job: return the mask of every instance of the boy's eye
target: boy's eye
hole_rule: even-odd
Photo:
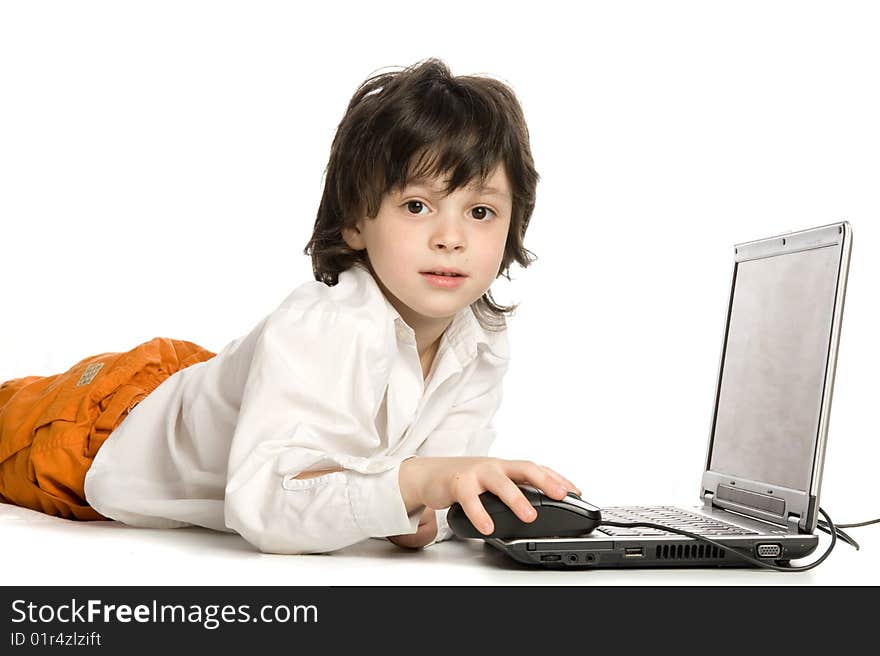
[[[407,209],[411,212],[416,215],[421,214],[421,208],[425,207],[424,203],[420,201],[415,200],[411,200],[406,203]]]
[[[479,206],[471,210],[475,219],[479,221],[484,221],[490,218],[489,214],[494,215],[494,211],[486,206]],[[406,203],[407,210],[414,215],[422,215],[422,209],[427,209],[423,202],[416,200],[411,200]]]
[[[471,211],[475,213],[474,217],[482,221],[489,218],[485,213],[490,213],[494,215],[494,211],[487,207],[483,206],[478,206]],[[479,215],[476,214],[479,213]]]

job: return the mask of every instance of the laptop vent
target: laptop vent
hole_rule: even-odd
[[[685,560],[716,559],[720,560],[725,558],[725,550],[714,545],[698,544],[668,544],[656,546],[655,560]]]

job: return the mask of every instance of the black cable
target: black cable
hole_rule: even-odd
[[[601,521],[600,525],[619,527],[641,527],[658,529],[664,531],[681,534],[694,539],[705,542],[735,554],[744,560],[765,568],[786,572],[797,572],[810,570],[818,565],[826,559],[833,549],[836,543],[838,533],[832,521],[821,507],[817,510],[822,514],[830,529],[831,541],[827,550],[816,560],[808,565],[800,566],[781,566],[757,559],[737,549],[700,535],[680,529],[676,529],[658,524],[647,522],[621,522]]]
[[[852,538],[840,529],[847,528],[855,528],[880,523],[880,518],[856,523],[842,524],[835,525],[838,537],[840,538],[858,550],[860,549],[859,544]],[[830,534],[827,524],[821,520],[817,524],[818,528],[823,531]]]
[[[835,529],[838,537],[839,538],[857,550],[860,550],[860,546],[856,541],[840,528],[840,525],[835,525]],[[817,527],[824,532],[830,534],[830,531],[827,524],[822,520],[817,521]]]
[[[880,518],[870,520],[858,523],[844,524],[837,525],[838,528],[853,528],[865,526],[873,524],[880,523]]]

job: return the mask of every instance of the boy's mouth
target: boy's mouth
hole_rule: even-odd
[[[466,275],[456,269],[448,268],[441,268],[439,269],[423,271],[422,270],[422,274],[443,276],[450,277],[466,277]]]
[[[428,284],[441,289],[455,289],[463,285],[467,275],[453,270],[441,269],[437,270],[420,272]]]

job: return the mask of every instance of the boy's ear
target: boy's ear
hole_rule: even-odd
[[[366,248],[366,245],[359,227],[359,223],[351,228],[342,228],[341,232],[343,239],[349,247],[354,250],[362,250]]]

